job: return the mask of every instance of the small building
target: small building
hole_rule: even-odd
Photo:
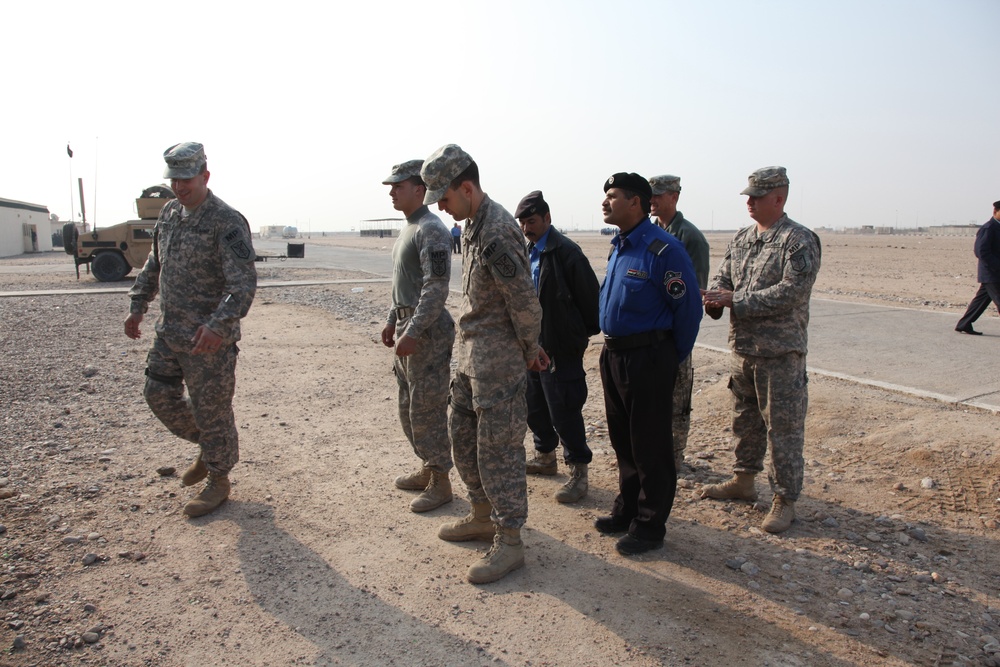
[[[0,258],[34,252],[46,252],[53,250],[51,232],[50,214],[46,206],[13,200],[0,198]]]
[[[392,238],[398,235],[405,222],[405,218],[385,218],[381,219],[371,219],[359,221],[361,222],[360,236],[365,237]]]

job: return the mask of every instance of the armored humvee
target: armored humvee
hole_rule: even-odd
[[[64,250],[74,258],[79,279],[79,265],[88,265],[95,278],[103,282],[112,282],[122,280],[135,268],[142,268],[152,247],[154,225],[161,209],[166,202],[174,197],[172,190],[165,185],[157,185],[145,189],[136,201],[139,220],[132,220],[90,232],[80,233],[74,222],[66,223],[63,227]]]

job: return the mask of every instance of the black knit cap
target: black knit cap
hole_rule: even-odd
[[[517,208],[514,217],[519,219],[537,214],[543,216],[550,211],[548,203],[543,199],[543,193],[539,190],[531,192],[522,199]]]
[[[636,173],[619,172],[614,174],[605,181],[604,186],[605,193],[612,187],[631,191],[637,194],[642,200],[649,201],[652,195],[652,189],[647,179]]]

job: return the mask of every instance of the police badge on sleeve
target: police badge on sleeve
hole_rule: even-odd
[[[668,271],[664,275],[664,285],[668,294],[675,299],[679,299],[685,295],[686,291],[686,285],[679,272]]]

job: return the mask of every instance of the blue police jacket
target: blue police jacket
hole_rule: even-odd
[[[606,275],[600,289],[600,324],[605,336],[619,337],[656,330],[672,330],[678,361],[683,361],[691,352],[698,333],[703,312],[699,285],[692,262],[680,241],[650,221],[647,217],[625,235],[617,234],[613,240]]]

